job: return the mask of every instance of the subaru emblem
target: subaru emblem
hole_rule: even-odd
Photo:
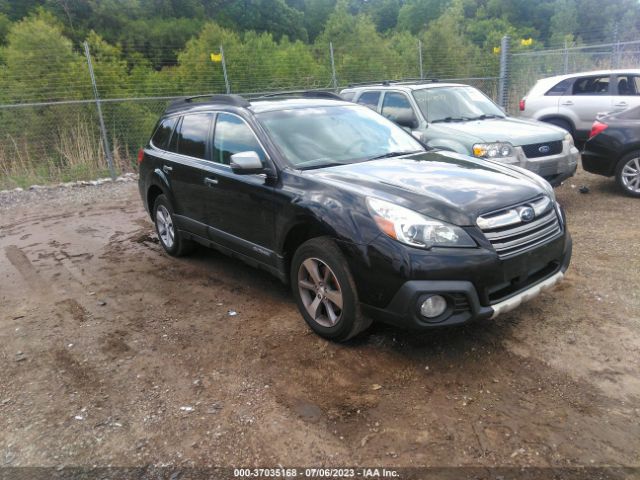
[[[539,152],[545,154],[549,152],[550,151],[550,147],[547,145],[543,145],[538,148],[538,150]]]
[[[529,222],[533,220],[535,216],[535,212],[532,207],[526,206],[519,209],[519,215],[522,222]]]

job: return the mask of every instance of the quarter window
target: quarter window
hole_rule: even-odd
[[[601,76],[599,77],[583,77],[576,80],[573,87],[573,95],[609,95],[609,76]]]
[[[377,108],[380,96],[380,92],[363,92],[356,103],[364,105],[377,111]]]
[[[567,90],[570,86],[573,80],[574,79],[566,79],[561,81],[555,85],[544,94],[550,96],[559,96],[564,95]]]
[[[253,151],[257,153],[264,163],[266,155],[259,144],[253,131],[238,116],[222,113],[217,118],[214,138],[213,161],[221,164],[230,165],[231,155],[242,152]]]
[[[170,117],[164,119],[160,121],[152,138],[152,144],[156,147],[160,149],[166,150],[172,133],[178,118],[179,117]]]
[[[192,157],[202,159],[206,159],[206,147],[209,136],[212,114],[192,114],[184,116],[178,131],[177,148],[178,153]]]

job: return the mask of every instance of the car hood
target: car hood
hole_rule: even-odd
[[[543,180],[537,181],[533,175],[520,169],[490,161],[476,159],[452,152],[430,151],[423,153],[308,171],[316,180],[353,192],[387,200],[440,220],[462,226],[475,225],[478,215],[531,199],[544,193]]]
[[[450,134],[454,132],[465,136],[474,142],[509,142],[513,145],[517,146],[554,141],[563,139],[567,132],[559,128],[543,122],[506,117],[502,119],[492,119],[445,123],[441,122],[429,125],[432,135],[437,131],[446,131]]]

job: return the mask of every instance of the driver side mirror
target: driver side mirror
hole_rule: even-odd
[[[264,166],[258,154],[254,151],[244,151],[246,152],[241,152],[231,155],[230,167],[235,174],[243,175],[244,174],[255,174],[264,172]]]
[[[399,126],[404,128],[408,128],[412,130],[418,127],[418,122],[413,111],[409,110],[410,111],[405,111],[389,119],[395,122]]]

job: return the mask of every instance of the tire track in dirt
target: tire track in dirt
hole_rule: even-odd
[[[42,278],[36,269],[23,251],[15,245],[10,245],[5,248],[5,254],[10,263],[16,268],[29,287],[35,292],[33,293],[47,294],[47,295],[51,293],[50,287]]]

